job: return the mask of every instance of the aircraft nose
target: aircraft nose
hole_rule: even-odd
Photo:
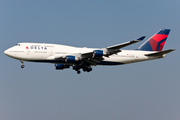
[[[17,56],[17,54],[14,50],[13,52],[13,48],[10,48],[6,50],[5,49],[4,54],[7,55],[9,57],[16,58]]]
[[[7,48],[4,52],[5,55],[10,56],[11,55],[9,51],[10,51],[10,47],[8,50]]]
[[[4,51],[4,54],[7,55],[8,53],[8,49]]]

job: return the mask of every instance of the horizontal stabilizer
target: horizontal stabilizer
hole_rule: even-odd
[[[171,49],[167,50],[159,52],[147,54],[144,56],[157,56],[166,54],[171,52],[175,50],[176,49]]]

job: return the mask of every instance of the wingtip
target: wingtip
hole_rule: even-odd
[[[177,49],[170,49],[171,51],[175,51]]]

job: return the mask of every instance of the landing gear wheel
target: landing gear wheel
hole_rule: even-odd
[[[82,71],[77,71],[77,74],[80,74],[81,72]]]
[[[92,70],[92,68],[90,66],[87,70],[87,72],[93,71]]]
[[[20,59],[21,64],[21,68],[22,68],[26,67],[24,66],[24,62],[21,60]]]
[[[85,68],[83,68],[83,71],[86,72],[88,70]]]
[[[22,65],[21,64],[21,68],[24,68],[26,66]]]

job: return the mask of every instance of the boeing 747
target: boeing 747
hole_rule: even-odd
[[[82,48],[56,44],[34,43],[19,43],[12,47],[4,51],[5,54],[10,57],[21,61],[21,68],[24,68],[24,61],[35,62],[39,62],[52,63],[55,65],[55,69],[57,70],[61,70],[66,69],[72,67],[73,70],[77,71],[78,75],[80,72],[81,68],[84,72],[88,72],[92,71],[92,66],[103,65],[119,65],[132,63],[150,60],[156,59],[163,58],[165,57],[167,53],[174,51],[176,49],[171,49],[162,51],[164,45],[167,39],[170,29],[162,29],[159,31],[154,35],[150,38],[137,49],[133,50],[123,50],[121,49],[129,45],[142,41],[145,37],[146,36],[143,36],[135,40],[103,48],[88,48],[84,47]]]

